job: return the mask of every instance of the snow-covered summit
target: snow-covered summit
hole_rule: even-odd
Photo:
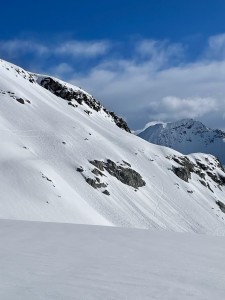
[[[206,127],[202,122],[191,119],[184,119],[179,121],[167,123],[156,123],[151,124],[141,132],[138,135],[142,138],[152,143],[169,147],[174,149],[184,154],[188,154],[196,152],[200,152],[209,153],[214,155],[219,158],[222,163],[225,164],[225,132],[217,129],[213,129]]]
[[[104,225],[113,226],[165,229],[176,231],[188,231],[202,233],[225,234],[225,204],[224,200],[225,188],[225,173],[218,160],[211,155],[201,154],[185,156],[174,150],[149,143],[130,133],[125,122],[114,113],[110,112],[88,93],[50,76],[35,75],[4,61],[0,61],[0,137],[1,141],[0,158],[0,218]]]

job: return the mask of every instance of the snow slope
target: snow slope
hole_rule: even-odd
[[[49,90],[40,85],[45,76],[31,74],[20,68],[4,61],[0,61],[0,138],[1,142],[0,157],[0,218],[25,220],[76,223],[145,228],[153,228],[225,235],[224,213],[221,208],[225,198],[224,179],[225,175],[218,162],[213,156],[201,154],[188,156],[185,161],[183,155],[171,149],[151,144],[126,131],[126,124],[92,99],[89,94],[85,94],[86,100],[79,104],[80,99],[67,101],[55,95],[58,91]],[[138,188],[123,183],[104,168],[96,171],[103,174],[92,174],[95,167],[89,162],[96,160],[106,163],[108,159],[117,164],[117,174],[121,175],[121,167],[133,175],[137,172],[146,183]],[[56,82],[64,86],[67,92],[74,91],[85,92],[68,84],[52,79]],[[184,182],[180,177],[179,168],[187,173],[188,180]],[[96,189],[87,182],[102,185]],[[105,190],[111,195],[104,194]]]
[[[0,299],[9,300],[89,300],[151,299],[168,300],[185,300],[189,299],[202,300],[220,300],[225,298],[225,264],[224,255],[225,241],[224,237],[217,237],[185,233],[159,232],[147,230],[128,229],[68,224],[42,223],[0,220]]]
[[[137,132],[140,137],[152,143],[169,147],[174,149],[184,154],[188,154],[196,152],[200,152],[207,153],[211,154],[219,158],[223,165],[225,165],[225,132],[217,129],[212,129],[208,128],[200,122],[192,119],[185,119],[183,120],[169,123],[157,122],[153,122],[149,123],[147,127],[141,132]]]

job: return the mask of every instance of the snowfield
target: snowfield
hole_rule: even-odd
[[[128,229],[81,225],[31,222],[0,220],[0,299],[11,300],[107,300],[129,299],[142,300],[156,299],[163,300],[187,300],[191,299],[200,300],[220,300],[225,298],[225,237],[217,237],[184,233],[158,232],[148,230]]]
[[[4,61],[0,61],[0,138],[1,142],[0,159],[0,219],[7,219],[72,223],[126,227],[163,229],[181,232],[207,233],[218,235],[225,235],[225,216],[223,210],[225,191],[225,174],[218,162],[213,156],[200,153],[186,157],[175,150],[149,143],[117,126],[118,119],[96,103],[97,110],[78,100],[67,101],[55,95],[51,89],[47,90],[40,85],[45,76],[31,74],[16,66]],[[125,184],[102,166],[109,160],[114,163],[121,178],[123,177],[118,170],[124,169],[141,176],[138,180],[146,183],[136,187]],[[52,78],[54,85],[62,84],[66,91],[84,92],[78,88]],[[97,168],[89,161],[96,161],[100,164]],[[87,101],[92,101],[91,95],[86,94]]]

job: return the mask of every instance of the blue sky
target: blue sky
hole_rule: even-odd
[[[224,19],[225,1],[219,0],[213,1],[209,0],[187,1],[182,0],[126,1],[111,0],[57,1],[40,1],[36,2],[23,0],[11,2],[7,1],[1,4],[0,34],[0,57],[32,71],[51,74],[71,82],[89,91],[106,106],[125,118],[133,129],[144,127],[145,123],[155,120],[168,121],[192,117],[200,120],[213,127],[225,128],[225,24]]]

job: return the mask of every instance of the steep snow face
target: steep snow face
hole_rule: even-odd
[[[20,68],[4,61],[0,61],[0,137],[1,141],[0,158],[0,218],[12,219],[78,223],[145,228],[152,228],[225,235],[225,225],[223,209],[225,189],[225,175],[220,164],[213,156],[202,154],[185,156],[171,149],[151,144],[119,127],[116,123],[116,118],[99,104],[100,108],[96,110],[83,96],[84,90],[80,95],[70,99],[64,98],[61,86],[58,92],[40,81],[50,77],[31,74]],[[53,82],[58,82],[63,86],[67,86],[74,91],[79,89],[53,78]]]
[[[152,143],[169,147],[174,149],[184,154],[188,154],[196,152],[202,152],[211,154],[219,158],[221,162],[225,165],[225,132],[217,129],[212,129],[208,128],[200,122],[192,119],[185,119],[180,121],[169,123],[164,123],[160,122],[151,124],[141,132],[138,132],[138,135],[142,138]]]

